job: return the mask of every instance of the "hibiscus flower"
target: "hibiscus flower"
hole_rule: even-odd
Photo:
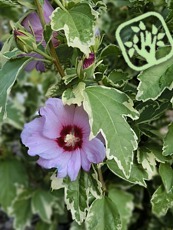
[[[103,161],[106,153],[104,145],[102,141],[96,137],[89,141],[90,130],[88,114],[86,113],[81,105],[80,107],[73,105],[69,106],[65,105],[65,107],[60,99],[56,98],[49,98],[47,101],[45,107],[40,108],[40,117],[36,118],[32,121],[26,124],[21,134],[21,138],[24,145],[28,147],[28,154],[32,156],[39,156],[37,163],[43,167],[48,169],[53,168],[58,168],[58,177],[65,177],[68,175],[72,181],[76,180],[78,174],[81,168],[86,171],[89,171],[92,163],[99,163]]]

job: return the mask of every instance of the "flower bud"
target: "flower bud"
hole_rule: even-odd
[[[35,36],[31,36],[33,35],[29,33],[21,30],[14,30],[14,35],[16,43],[18,48],[26,53],[28,53],[36,50],[37,46],[36,41],[34,37]]]
[[[95,55],[92,51],[89,55],[89,57],[84,59],[83,64],[81,67],[81,74],[86,78],[91,78],[93,76],[95,68]]]

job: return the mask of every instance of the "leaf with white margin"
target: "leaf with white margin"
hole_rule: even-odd
[[[97,86],[92,86],[86,88],[84,92],[84,108],[89,116],[89,120],[92,132],[91,137],[96,136],[100,131],[106,140],[107,154],[107,159],[113,159],[117,162],[118,166],[122,171],[127,178],[130,176],[131,169],[133,162],[133,151],[137,149],[137,136],[126,121],[125,116],[127,116],[133,119],[138,119],[138,113],[133,107],[133,103],[131,99],[125,94],[119,90],[107,87]]]
[[[172,122],[169,126],[169,129],[167,134],[165,138],[164,138],[163,153],[164,156],[172,155],[173,153],[173,144],[172,146],[173,138],[173,124]]]
[[[98,174],[95,168],[94,167],[93,165],[92,171],[91,169],[89,174],[87,174],[87,189],[89,189],[89,193],[95,198],[97,199],[101,198],[102,194],[102,183],[99,181]]]
[[[138,75],[138,78],[140,82],[138,86],[138,92],[136,98],[138,100],[146,101],[150,99],[156,100],[167,87],[169,90],[173,89],[173,58],[170,58],[170,59],[158,65],[153,66],[145,70]]]
[[[112,201],[118,208],[118,211],[120,215],[122,225],[122,229],[120,230],[126,230],[129,222],[130,222],[130,218],[132,217],[132,213],[134,208],[133,197],[133,195],[124,191],[120,189],[115,187],[110,187],[108,191],[108,196]]]
[[[86,229],[89,230],[97,229],[102,230],[108,229],[111,230],[121,230],[121,221],[119,213],[117,207],[112,201],[109,197],[103,197],[100,199],[96,199],[92,204],[90,207],[86,220]]]
[[[153,178],[154,176],[158,174],[157,171],[156,164],[157,166],[156,158],[154,154],[150,149],[143,147],[139,148],[137,154],[138,164],[139,162],[147,173],[148,174],[148,178],[149,180]]]
[[[50,178],[51,180],[51,186],[52,190],[58,190],[62,188],[64,188],[65,185],[63,183],[63,178],[59,178],[58,179],[57,174],[55,171],[55,174],[54,172]]]
[[[4,119],[6,118],[6,106],[7,98],[14,83],[24,66],[31,60],[27,58],[18,58],[20,59],[11,60],[7,61],[4,65],[2,69],[0,71],[0,122]]]
[[[14,229],[18,230],[25,229],[26,229],[26,227],[31,225],[32,211],[31,206],[31,202],[32,192],[29,190],[24,190],[23,192],[18,195],[14,201],[12,206],[10,215],[13,217],[14,217],[14,221],[13,226],[14,224]]]
[[[72,217],[78,224],[80,224],[85,220],[87,212],[89,208],[89,204],[90,194],[92,194],[92,196],[99,197],[100,198],[98,190],[98,188],[96,189],[97,186],[99,186],[99,184],[96,186],[97,181],[95,179],[95,183],[94,187],[92,187],[94,183],[94,177],[93,179],[89,178],[91,177],[90,174],[87,173],[83,171],[82,170],[75,181],[71,182],[70,179],[66,178],[63,183],[65,186],[65,202],[67,206],[67,209],[71,211]]]
[[[159,173],[161,177],[162,181],[167,192],[170,192],[173,187],[173,170],[170,164],[168,163],[161,163],[159,166]]]
[[[159,186],[157,190],[156,190],[152,196],[151,202],[152,206],[152,212],[159,217],[162,216],[164,216],[167,212],[169,208],[173,207],[173,193],[172,189],[171,191],[167,193],[165,190],[163,185]]]
[[[91,9],[89,5],[85,3],[79,3],[70,9],[65,11],[60,8],[55,9],[52,14],[51,17],[51,26],[54,31],[64,30],[67,41],[68,46],[70,46],[78,48],[84,53],[88,56],[90,52],[90,51],[89,47],[95,44],[95,22],[97,15],[95,11]]]
[[[32,209],[32,211],[34,214],[38,214],[43,221],[47,223],[51,223],[52,209],[53,203],[54,205],[55,200],[54,196],[48,191],[42,189],[38,189],[33,193],[31,205]]]
[[[17,129],[21,130],[23,129],[24,121],[25,123],[24,113],[25,109],[23,105],[20,104],[17,100],[13,98],[13,101],[12,99],[8,100],[6,107],[7,117],[4,121],[4,123],[7,123],[13,126]]]
[[[28,179],[25,167],[23,165],[19,160],[1,160],[0,163],[0,203],[2,208],[7,212],[7,208],[10,207],[15,198],[17,194],[17,187],[23,187],[27,186]]]
[[[72,88],[69,88],[64,91],[62,95],[62,99],[63,103],[69,105],[74,104],[78,104],[76,105],[81,106],[83,99],[83,92],[85,88],[85,84],[84,82],[80,82]]]
[[[113,173],[124,180],[128,181],[129,183],[138,184],[141,186],[142,186],[146,187],[147,186],[145,182],[145,180],[148,180],[148,176],[147,174],[142,167],[142,166],[136,163],[133,163],[131,171],[130,177],[127,179],[122,172],[118,167],[117,163],[113,160],[109,160],[106,162],[108,167],[111,171]]]

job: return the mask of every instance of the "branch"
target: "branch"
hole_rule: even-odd
[[[63,77],[65,76],[64,71],[61,65],[58,57],[56,53],[56,51],[52,43],[52,41],[50,41],[49,45],[50,53],[53,59],[53,63],[54,63],[58,71],[62,78]],[[39,2],[39,0],[34,0],[37,10],[37,12],[39,16],[43,29],[44,30],[45,25],[46,25],[43,12],[42,8]],[[46,55],[41,54],[44,56]],[[50,61],[50,56],[49,59]],[[46,56],[48,56],[47,54]]]

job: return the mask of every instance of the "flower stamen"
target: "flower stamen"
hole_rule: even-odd
[[[60,147],[61,147],[66,151],[73,151],[77,149],[82,147],[83,140],[83,136],[82,129],[79,127],[75,125],[74,126],[70,125],[68,125],[63,127],[60,133],[60,137],[56,139],[56,141]]]
[[[76,143],[80,141],[80,138],[75,136],[74,134],[70,133],[71,134],[67,134],[64,139],[64,141],[66,144],[65,145],[69,147],[70,146],[74,147],[76,144]]]

